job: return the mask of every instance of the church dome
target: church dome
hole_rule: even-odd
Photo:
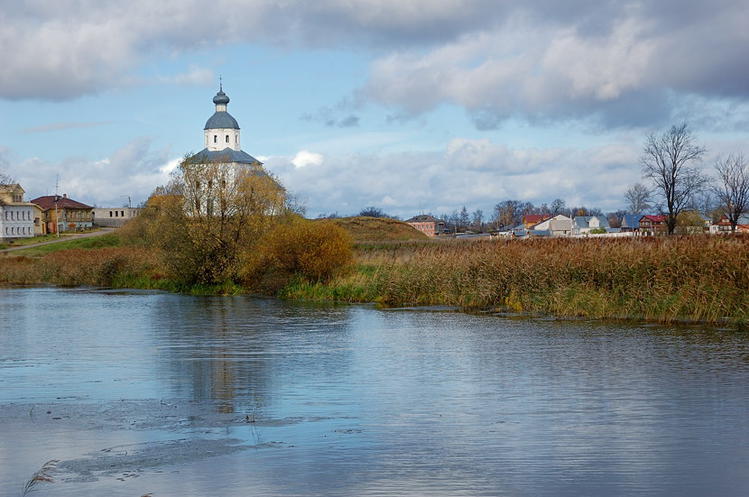
[[[223,104],[224,105],[228,104],[230,100],[228,96],[221,90],[220,90],[213,99],[213,103],[217,105]]]
[[[205,125],[204,129],[240,129],[238,124],[235,118],[225,111],[216,111],[208,120]]]

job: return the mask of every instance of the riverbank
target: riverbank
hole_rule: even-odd
[[[268,287],[253,287],[251,283],[228,282],[220,285],[186,287],[171,279],[157,251],[148,248],[115,246],[61,250],[38,257],[4,257],[0,262],[0,282],[8,284],[51,284],[65,286],[87,285],[120,288],[154,289],[195,294],[263,293],[289,299],[337,302],[374,302],[387,307],[438,305],[454,306],[467,311],[481,310],[542,313],[562,317],[583,317],[595,319],[634,319],[666,323],[682,321],[746,325],[749,316],[749,237],[700,237],[627,238],[623,240],[576,239],[485,241],[425,241],[357,244],[354,266],[324,282],[315,282],[296,276],[282,284]]]

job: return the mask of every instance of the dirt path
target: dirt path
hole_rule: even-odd
[[[26,245],[8,248],[6,249],[0,250],[0,253],[4,253],[36,247],[58,243],[81,238],[87,238],[100,236],[114,232],[115,228],[103,228],[95,232],[67,235],[63,235],[58,239]]]

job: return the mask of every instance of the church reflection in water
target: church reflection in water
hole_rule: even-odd
[[[308,345],[316,333],[335,331],[336,327],[343,327],[345,309],[324,309],[311,306],[306,312],[297,305],[285,312],[283,304],[277,301],[236,297],[197,297],[170,301],[160,314],[160,322],[167,324],[179,314],[180,330],[170,328],[154,331],[162,362],[159,367],[168,383],[173,397],[201,403],[212,402],[219,413],[237,413],[250,416],[273,407],[279,409],[286,399],[279,398],[274,383],[282,382],[287,385],[309,375],[328,381],[335,381],[338,373],[327,366],[323,357],[335,352],[346,355],[346,351],[340,347],[310,352]],[[293,397],[299,393],[292,389],[289,395]]]

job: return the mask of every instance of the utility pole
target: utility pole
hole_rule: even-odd
[[[60,237],[59,220],[58,199],[59,199],[58,193],[59,179],[59,174],[56,175],[55,198],[55,227],[56,237],[58,238]]]

